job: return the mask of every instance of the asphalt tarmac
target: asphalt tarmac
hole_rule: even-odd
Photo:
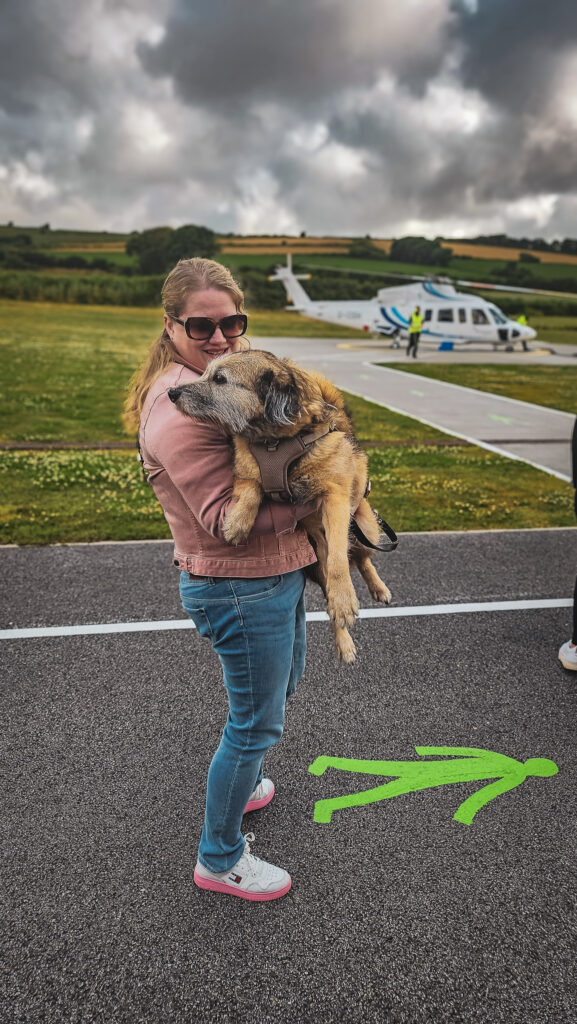
[[[575,1024],[577,1017],[575,870],[577,674],[562,669],[556,651],[569,636],[572,592],[577,561],[577,529],[401,535],[398,551],[375,559],[394,596],[391,616],[359,619],[354,631],[359,656],[353,668],[336,664],[329,624],[311,615],[307,669],[288,711],[285,735],[267,761],[278,791],[270,806],[245,818],[245,830],[257,834],[252,851],[287,868],[294,878],[291,893],[275,903],[257,904],[196,890],[192,877],[202,819],[205,775],[223,723],[226,703],[217,659],[193,629],[155,629],[154,622],[183,619],[169,542],[1,549],[0,570],[7,587],[0,612],[3,710],[3,891],[0,1020],[5,1024],[237,1024]],[[550,758],[560,770],[553,778],[532,777],[482,807],[470,826],[453,819],[459,805],[486,782],[453,783],[335,812],[329,825],[314,822],[315,801],[375,786],[374,778],[330,770],[316,778],[306,769],[319,756],[416,761],[415,746],[474,747],[515,758]],[[77,634],[32,638],[3,631],[74,625]],[[140,622],[143,632],[111,633],[112,623]],[[309,586],[307,605],[311,613],[323,608],[319,593]],[[359,580],[361,607],[373,607]],[[84,632],[90,623],[101,624],[99,636]],[[469,601],[481,605],[476,612],[462,610]]]

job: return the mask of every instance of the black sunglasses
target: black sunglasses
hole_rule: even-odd
[[[226,316],[217,322],[207,317],[188,317],[185,321],[172,316],[171,319],[183,326],[188,337],[192,340],[198,341],[209,340],[219,327],[225,338],[230,339],[244,335],[247,329],[247,315],[238,313]]]

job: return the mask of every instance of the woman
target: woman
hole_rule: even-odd
[[[175,545],[174,565],[180,568],[181,602],[202,636],[208,638],[220,658],[229,702],[229,716],[208,773],[205,818],[193,880],[201,888],[236,895],[249,900],[272,900],[285,894],[292,884],[289,873],[254,856],[240,830],[243,813],[266,806],[274,796],[274,784],[263,776],[263,759],[268,749],[282,737],[286,698],[293,693],[304,666],[305,652],[304,567],[315,561],[315,554],[299,522],[312,508],[263,502],[248,542],[233,548],[222,538],[222,523],[232,500],[232,440],[217,427],[193,421],[180,414],[168,397],[168,389],[198,378],[214,357],[248,348],[242,293],[227,268],[213,261],[199,258],[179,261],[163,285],[164,327],[141,370],[135,375],[126,405],[126,422],[139,425],[139,442],[143,464],[169,524]]]

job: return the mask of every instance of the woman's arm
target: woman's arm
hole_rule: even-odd
[[[229,436],[216,426],[183,417],[164,394],[157,401],[155,410],[143,429],[143,445],[166,472],[188,507],[204,530],[214,536],[224,540],[222,527],[227,511],[233,503],[233,451]],[[313,509],[265,500],[261,505],[252,532],[258,534],[274,533],[278,535],[293,531],[298,520]],[[150,475],[152,481],[155,474],[153,468]]]

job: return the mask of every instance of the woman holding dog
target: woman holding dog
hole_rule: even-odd
[[[224,542],[221,526],[232,501],[233,481],[231,439],[217,427],[184,417],[169,398],[168,391],[198,378],[214,357],[247,348],[243,295],[227,268],[209,259],[180,260],[163,285],[164,330],[153,345],[144,366],[135,375],[126,404],[125,422],[139,426],[139,443],[144,470],[162,506],[174,540],[174,565],[180,569],[181,602],[202,636],[208,638],[220,658],[229,704],[229,716],[208,773],[205,815],[194,878],[198,887],[257,901],[277,899],[291,888],[289,873],[254,856],[240,829],[244,813],[265,807],[274,795],[274,783],[262,775],[265,752],[282,736],[286,699],[293,693],[304,668],[305,650],[304,567],[317,560],[300,521],[312,508],[263,501],[247,543],[235,547]]]

